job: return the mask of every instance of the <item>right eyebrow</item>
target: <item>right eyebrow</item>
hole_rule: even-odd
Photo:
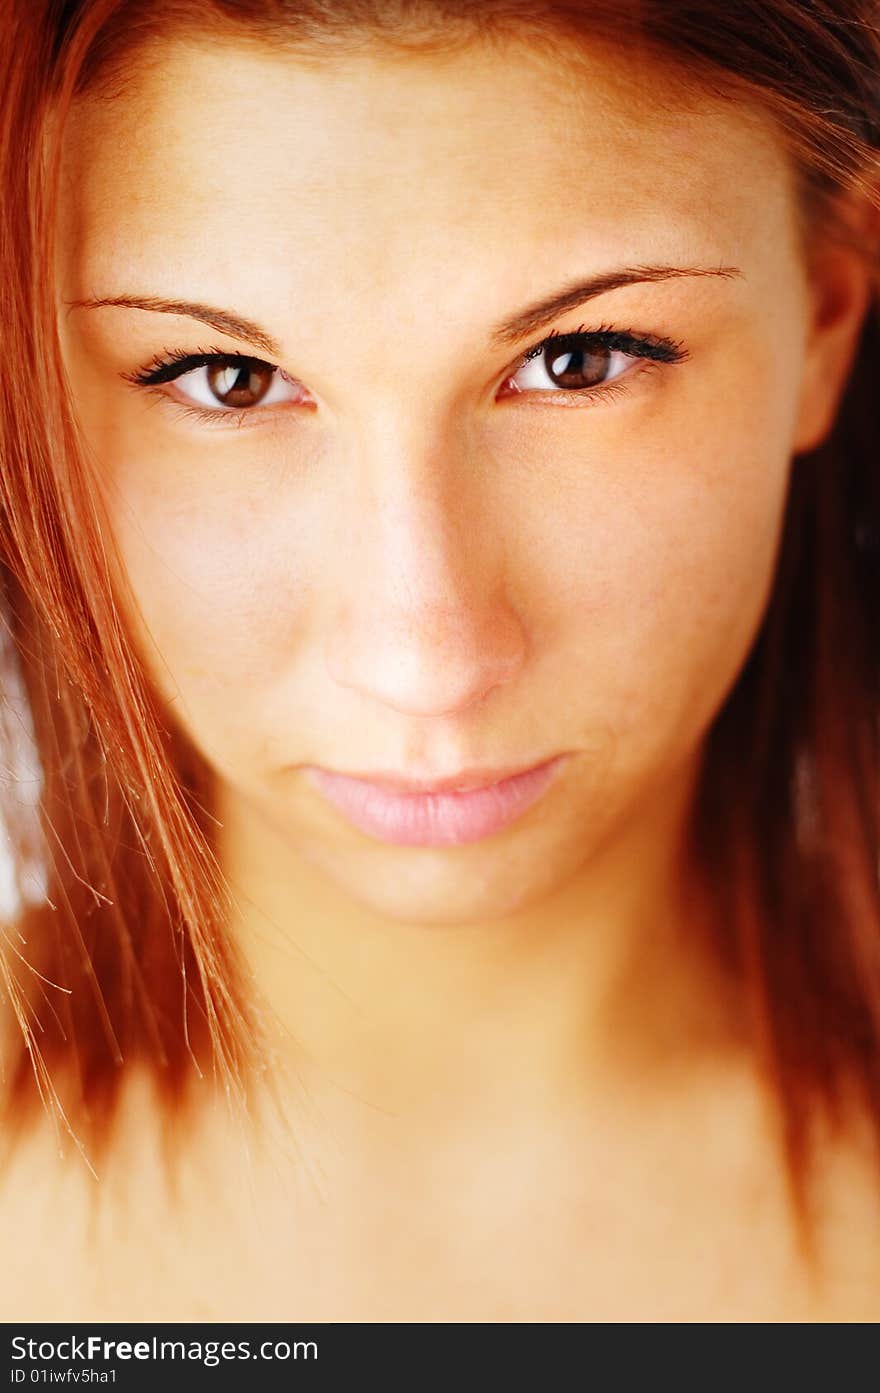
[[[685,276],[709,276],[732,277],[744,274],[738,267],[724,267],[711,268],[662,266],[611,269],[586,280],[571,284],[523,309],[511,318],[495,326],[490,335],[490,343],[495,347],[509,347],[524,337],[537,332],[551,323],[561,314],[609,291],[631,284],[656,281]]]
[[[89,297],[68,302],[69,308],[90,308],[106,306],[140,309],[158,313],[178,315],[199,320],[223,333],[246,341],[273,357],[282,357],[282,350],[277,341],[264,329],[254,322],[230,310],[215,307],[196,302],[152,296],[121,295],[109,297]]]

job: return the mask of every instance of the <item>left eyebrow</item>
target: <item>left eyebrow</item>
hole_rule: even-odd
[[[524,309],[511,318],[495,326],[490,335],[492,347],[505,347],[514,344],[524,337],[537,332],[551,323],[561,314],[612,290],[635,283],[659,281],[676,277],[699,276],[735,277],[743,275],[738,267],[701,268],[695,267],[649,266],[611,270],[569,285],[558,292]]]
[[[268,332],[252,321],[231,311],[206,305],[198,302],[182,301],[152,296],[121,295],[113,297],[89,297],[68,302],[69,308],[90,308],[106,306],[138,309],[193,318],[205,323],[221,332],[248,342],[273,357],[281,357],[281,347]]]

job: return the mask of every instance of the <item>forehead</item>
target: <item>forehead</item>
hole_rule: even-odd
[[[477,43],[445,56],[417,56],[371,50],[305,61],[295,53],[230,43],[168,40],[154,49],[112,100],[80,102],[65,138],[63,211],[67,285],[74,294],[140,289],[230,303],[230,287],[248,286],[250,307],[268,316],[280,287],[289,287],[307,305],[310,287],[331,283],[342,297],[394,286],[402,302],[410,274],[420,295],[427,275],[436,275],[438,294],[467,301],[489,268],[503,278],[536,275],[535,255],[595,268],[661,257],[744,259],[788,210],[791,198],[789,163],[770,121],[758,111],[692,95],[686,104],[665,69],[601,46],[560,52]]]

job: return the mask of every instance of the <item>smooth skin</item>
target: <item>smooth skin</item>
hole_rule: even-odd
[[[811,1293],[787,1224],[770,1111],[752,1070],[738,1005],[697,946],[711,903],[691,871],[683,833],[707,730],[747,657],[770,592],[790,470],[830,429],[850,369],[870,290],[857,257],[828,245],[803,256],[787,154],[765,115],[701,98],[686,105],[668,72],[595,44],[576,58],[512,44],[414,56],[375,47],[308,62],[294,53],[168,39],[114,101],[80,105],[67,138],[59,265],[59,322],[73,390],[131,593],[123,603],[161,694],[218,776],[222,860],[237,900],[232,932],[260,993],[285,1119],[257,1137],[212,1114],[181,1143],[190,1167],[174,1200],[163,1189],[150,1118],[135,1084],[119,1175],[103,1177],[105,1226],[86,1240],[75,1196],[95,1185],[74,1160],[29,1156],[58,1198],[53,1242],[66,1259],[54,1289],[36,1264],[13,1304],[36,1318],[721,1319],[879,1316],[880,1216],[858,1145],[827,1158],[826,1279]],[[564,751],[570,758],[542,802],[504,832],[465,847],[391,847],[353,829],[305,782],[302,766],[440,776],[467,765],[526,765]],[[526,352],[546,336],[603,326],[668,337],[687,348],[683,361],[654,367],[613,354],[606,369],[625,392],[566,395]],[[201,370],[150,391],[125,380],[167,350],[241,352],[280,369],[265,404],[232,421]],[[653,266],[688,272],[617,287],[501,341],[497,326],[599,273]],[[180,313],[81,301],[125,298],[199,302],[253,321],[278,352]]]

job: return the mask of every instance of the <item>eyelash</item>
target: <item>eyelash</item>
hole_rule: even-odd
[[[592,330],[581,324],[576,330],[551,333],[521,355],[511,370],[505,374],[504,382],[552,346],[560,353],[598,348],[644,360],[637,372],[626,376],[641,376],[664,365],[676,365],[691,356],[682,343],[662,335],[643,333],[602,323]],[[236,367],[246,364],[272,368],[293,384],[282,370],[260,359],[211,347],[190,352],[172,349],[164,350],[134,372],[121,374],[124,380],[139,388],[151,390],[201,367],[210,365]],[[242,426],[246,418],[257,413],[258,407],[210,410],[191,404],[177,402],[160,392],[160,398],[174,407],[185,417],[215,424]],[[568,399],[599,398],[605,399],[629,393],[627,382],[615,379],[595,387],[537,394],[549,397],[554,404],[558,404],[560,396]]]

